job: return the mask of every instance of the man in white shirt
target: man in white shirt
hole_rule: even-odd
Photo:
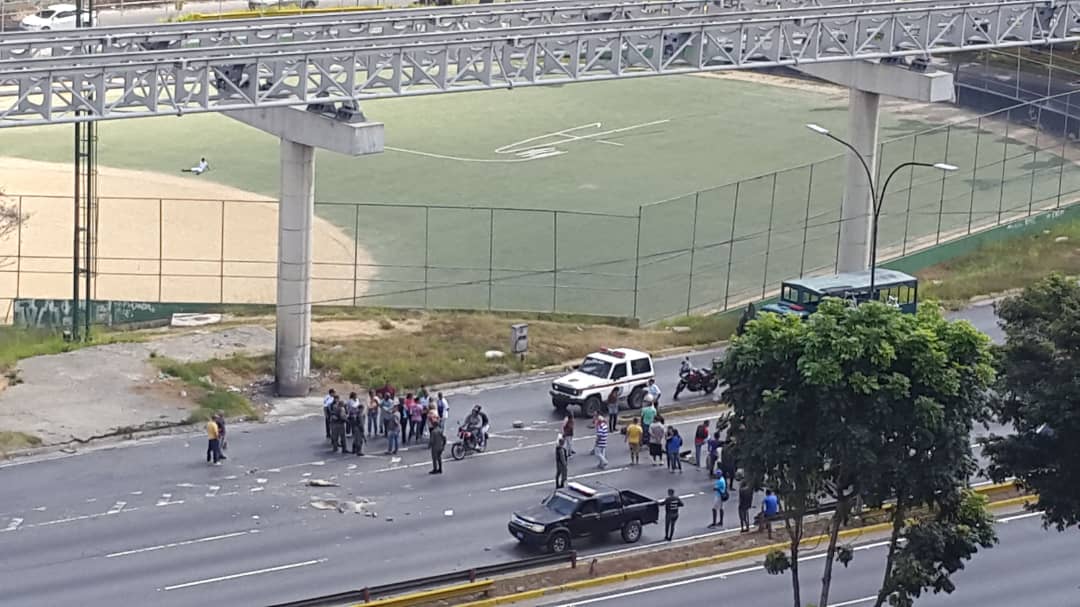
[[[450,412],[450,407],[447,399],[443,395],[440,391],[437,396],[437,400],[436,402],[438,414],[440,418],[440,426],[445,429],[445,425]]]
[[[655,379],[649,379],[646,398],[658,411],[660,404],[661,389],[655,384]]]
[[[182,172],[188,172],[192,173],[196,175],[200,175],[205,172],[209,169],[209,165],[205,158],[201,158],[199,163],[194,167],[187,169],[182,169]]]
[[[330,422],[331,412],[334,404],[337,399],[336,393],[334,389],[330,389],[327,396],[324,399],[323,403],[326,435],[327,439],[330,439],[331,435],[330,428]]]

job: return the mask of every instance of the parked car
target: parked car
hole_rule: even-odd
[[[248,0],[248,4],[249,10],[259,11],[271,9],[290,8],[299,8],[310,9],[318,7],[318,0]]]
[[[563,489],[558,489],[539,505],[513,514],[508,525],[510,533],[520,542],[528,545],[545,547],[549,551],[556,553],[570,550],[573,537],[605,535],[612,532],[619,531],[624,542],[633,543],[641,539],[643,525],[658,523],[659,517],[659,502],[639,493],[628,490],[619,490],[601,485],[586,486],[572,481]]]
[[[549,392],[554,407],[563,412],[571,405],[577,406],[582,414],[589,417],[606,411],[604,403],[612,390],[616,387],[620,389],[620,402],[633,409],[640,408],[644,400],[649,380],[655,378],[652,357],[647,353],[626,348],[611,349],[602,348],[597,352],[589,354],[573,372],[554,381]]]
[[[54,4],[23,18],[20,23],[20,28],[27,31],[67,30],[75,29],[77,25],[76,21],[77,9],[76,5],[70,4]],[[83,23],[92,26],[98,25],[90,11],[83,10]]]

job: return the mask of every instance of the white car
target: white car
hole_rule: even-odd
[[[21,29],[28,31],[66,30],[75,29],[77,25],[76,21],[77,7],[71,4],[55,4],[23,18],[20,23]],[[93,27],[97,24],[90,12],[83,10],[83,22]]]
[[[249,10],[257,11],[262,10],[286,8],[295,8],[312,9],[318,6],[318,0],[248,0],[248,4]]]
[[[619,403],[634,409],[642,407],[649,380],[654,378],[653,361],[648,353],[626,348],[611,349],[603,348],[597,352],[587,355],[579,367],[571,373],[554,381],[549,393],[554,407],[563,412],[571,405],[578,406],[582,414],[590,417],[597,413],[606,414],[606,402],[613,389],[620,388]]]

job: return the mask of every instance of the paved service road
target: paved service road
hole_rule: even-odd
[[[1080,559],[1075,558],[1080,548],[1080,535],[1073,530],[1062,532],[1043,529],[1035,512],[1000,517],[997,527],[1000,543],[992,549],[980,551],[953,580],[957,587],[953,594],[926,594],[916,602],[919,607],[952,606],[1004,607],[1068,607],[1080,605]],[[612,607],[629,604],[668,605],[748,605],[779,606],[792,604],[789,574],[778,577],[771,576],[758,564],[750,566],[640,587],[548,604],[560,607]],[[880,584],[887,549],[884,541],[857,546],[855,557],[848,567],[835,566],[830,597],[830,607],[872,606]],[[803,602],[812,603],[818,599],[824,559],[819,551],[799,559]]]
[[[230,427],[230,457],[220,468],[205,465],[205,439],[201,433],[144,440],[130,446],[95,450],[74,456],[33,458],[0,465],[0,581],[5,603],[22,607],[68,604],[89,607],[122,604],[166,606],[192,605],[208,596],[229,605],[264,605],[529,556],[509,535],[505,526],[511,512],[541,500],[553,487],[553,442],[559,423],[547,395],[549,377],[509,386],[467,390],[451,395],[452,422],[462,419],[473,402],[481,402],[492,419],[493,435],[489,452],[460,462],[447,461],[444,476],[428,476],[428,452],[420,445],[393,457],[383,455],[381,439],[368,446],[369,456],[328,455],[320,416],[284,423]],[[570,474],[661,497],[670,486],[687,501],[676,539],[705,535],[711,507],[708,479],[689,465],[681,476],[647,464],[631,468],[618,434],[609,450],[611,468],[599,472],[588,452],[591,437],[586,423],[580,419]],[[321,498],[344,500],[368,499],[375,517],[314,508],[312,501]],[[658,379],[665,396],[672,393],[679,357],[657,362]],[[693,426],[707,415],[689,413],[678,420],[680,432],[691,442]],[[575,546],[590,555],[627,548],[616,542]],[[994,328],[991,309],[976,310],[972,318],[984,329]],[[341,487],[308,487],[310,479],[333,479]],[[728,530],[736,524],[735,500],[727,501]],[[643,544],[663,537],[659,528],[647,528]],[[695,354],[693,363],[706,366],[715,353]],[[522,430],[510,427],[514,419],[526,422]]]

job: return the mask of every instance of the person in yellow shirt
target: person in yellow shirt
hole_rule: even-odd
[[[641,425],[639,417],[635,417],[631,424],[627,427],[625,435],[630,451],[630,460],[632,465],[639,463],[639,455],[643,433],[643,429]]]
[[[210,419],[207,423],[206,427],[208,438],[207,462],[216,465],[220,465],[222,457],[220,446],[220,430],[216,420]]]

